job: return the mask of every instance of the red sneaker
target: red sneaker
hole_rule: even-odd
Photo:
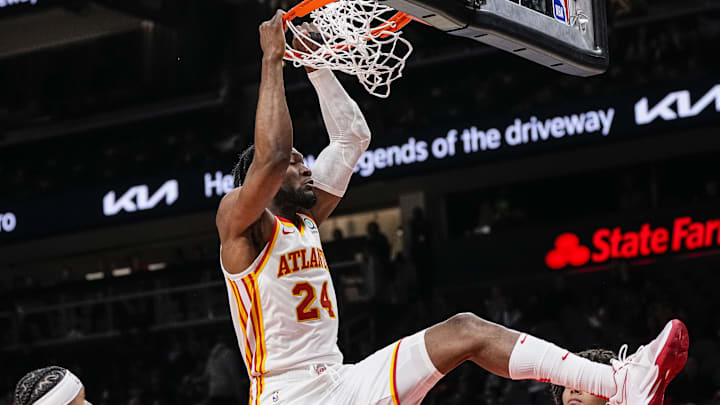
[[[662,405],[666,388],[669,383],[684,367],[688,357],[689,337],[686,326],[680,320],[672,320],[665,327],[657,338],[645,346],[641,346],[633,355],[626,357],[627,344],[620,349],[619,360],[612,360],[612,366],[615,371],[615,381],[618,388],[617,392],[610,400],[610,405]]]

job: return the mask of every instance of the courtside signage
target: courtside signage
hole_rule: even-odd
[[[418,168],[435,169],[457,167],[513,154],[557,150],[569,145],[578,146],[604,143],[644,136],[654,136],[665,131],[702,126],[720,121],[720,84],[713,80],[700,85],[689,85],[681,90],[662,90],[648,89],[621,97],[596,100],[583,106],[574,105],[564,113],[560,113],[555,105],[542,105],[522,116],[507,117],[484,116],[457,126],[428,128],[420,132],[412,132],[403,137],[374,137],[372,148],[363,153],[355,169],[356,176],[362,179],[419,173]],[[306,159],[311,168],[317,155],[308,154]],[[558,0],[556,6],[564,6],[563,2]]]
[[[371,149],[363,153],[354,171],[365,179],[380,170],[394,167],[405,166],[432,160],[449,160],[473,155],[478,156],[488,152],[514,149],[535,144],[551,143],[564,138],[596,136],[606,137],[611,133],[616,112],[613,107],[557,116],[541,117],[532,116],[526,120],[515,118],[508,125],[501,127],[479,128],[475,126],[448,130],[444,136],[428,139],[418,139],[410,136],[405,143]],[[308,155],[306,160],[311,170],[315,160],[315,155]]]
[[[630,229],[618,227],[597,229],[592,236],[589,247],[582,244],[578,235],[571,233],[563,233],[556,238],[553,249],[546,254],[545,262],[550,269],[562,269],[568,267],[576,267],[603,264],[615,259],[632,259],[664,255],[670,253],[720,246],[720,219],[698,221],[688,216],[675,218],[670,226],[654,226],[649,223],[642,224],[639,228]]]
[[[13,6],[30,3],[29,4],[33,5],[37,4],[38,0],[0,0],[0,8],[12,7]]]
[[[17,219],[14,213],[10,212],[0,213],[0,232],[5,232],[9,233],[15,230],[17,223]]]
[[[439,121],[437,125],[396,135],[376,134],[371,147],[363,153],[355,169],[353,184],[415,176],[471,166],[512,157],[526,156],[654,136],[676,132],[679,143],[692,134],[684,129],[713,129],[720,125],[720,82],[714,78],[670,88],[649,88],[624,92],[614,97],[581,100],[573,105],[536,104],[524,114],[510,115],[481,115],[465,117],[456,122]],[[119,183],[88,189],[69,189],[54,195],[45,195],[41,198],[11,200],[7,192],[0,197],[0,243],[132,222],[217,208],[218,200],[233,189],[233,176],[228,172],[234,162],[226,161],[212,167],[160,173],[137,179],[119,179]],[[579,234],[577,245],[583,244],[593,251],[587,254],[581,252],[565,259],[565,267],[599,262],[589,255],[602,249],[600,240],[596,248],[592,235]],[[324,145],[303,145],[298,146],[306,155],[306,164],[312,169],[316,154]],[[539,245],[537,252],[529,257],[542,257],[548,252]],[[663,246],[661,230],[654,242]],[[38,7],[51,2],[38,0]],[[560,258],[552,263],[563,263]]]
[[[221,197],[228,193],[234,189],[234,181],[233,176],[229,174],[225,174],[220,171],[216,171],[215,173],[205,173],[203,177],[204,193],[206,198]]]
[[[710,108],[714,108],[716,112],[720,112],[720,84],[716,84],[705,93],[700,95],[693,94],[688,90],[675,91],[668,94],[656,104],[651,106],[647,97],[640,99],[635,106],[635,121],[637,125],[646,125],[651,123],[660,118],[666,121],[673,121],[678,119],[691,118],[699,115],[703,112]],[[695,102],[693,102],[693,95],[697,97]]]
[[[164,200],[167,206],[171,206],[178,200],[179,194],[179,184],[177,180],[173,179],[167,181],[157,190],[151,196],[149,186],[145,185],[140,185],[132,187],[119,197],[116,196],[116,191],[109,191],[103,198],[103,214],[106,216],[113,216],[118,214],[123,211],[130,213],[138,211],[150,210],[154,208]]]

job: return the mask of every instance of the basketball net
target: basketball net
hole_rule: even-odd
[[[287,21],[288,29],[305,44],[312,44],[318,47],[315,51],[292,48],[291,44],[286,45],[285,60],[290,61],[297,67],[305,66],[317,69],[327,69],[338,70],[357,77],[359,81],[369,93],[378,97],[385,98],[389,96],[391,83],[401,77],[407,59],[412,52],[413,48],[410,42],[401,37],[402,32],[395,31],[404,24],[393,18],[397,13],[393,8],[377,4],[377,0],[337,0],[311,12],[310,19],[322,37],[316,34],[312,37],[304,32],[291,21]]]

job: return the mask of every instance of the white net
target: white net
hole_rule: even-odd
[[[406,61],[413,49],[411,43],[402,37],[402,32],[395,32],[398,24],[391,18],[397,13],[394,9],[378,4],[376,0],[338,0],[316,10],[310,14],[310,19],[321,35],[306,35],[300,27],[288,22],[288,29],[305,43],[314,45],[317,49],[312,51],[304,47],[295,50],[288,43],[285,59],[293,62],[295,66],[307,66],[317,69],[328,68],[356,76],[360,82],[369,93],[382,98],[389,97],[391,83],[401,77]]]

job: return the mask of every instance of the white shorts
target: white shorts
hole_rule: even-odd
[[[429,391],[443,376],[432,364],[425,345],[425,330],[382,349],[357,364],[337,365],[316,365],[301,369],[263,377],[262,390],[259,401],[255,398],[251,398],[250,405],[391,405],[415,405],[420,403]],[[251,393],[256,392],[258,380],[254,379],[251,386]]]

